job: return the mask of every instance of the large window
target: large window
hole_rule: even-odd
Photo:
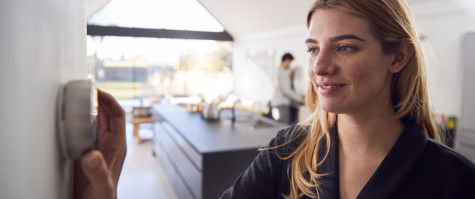
[[[88,77],[95,79],[96,84],[99,88],[111,93],[116,97],[124,99],[148,97],[162,97],[168,95],[198,95],[208,99],[213,98],[232,91],[233,83],[231,64],[231,42],[196,40],[189,40],[119,37],[87,37],[88,50]]]
[[[105,7],[88,19],[87,55],[88,55],[88,77],[95,80],[98,88],[110,93],[120,99],[162,98],[172,96],[199,96],[208,101],[233,91],[233,80],[231,60],[232,48],[232,38],[224,29],[222,25],[195,0],[112,0]]]

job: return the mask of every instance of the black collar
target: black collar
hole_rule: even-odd
[[[427,141],[427,136],[422,129],[412,122],[407,122],[403,132],[376,170],[357,196],[357,199],[376,198],[388,198],[396,192],[407,178],[408,178],[418,162]],[[322,178],[322,190],[320,194],[320,198],[325,199],[329,198],[334,199],[339,198],[338,156],[338,134],[336,125],[330,130],[331,138],[331,144],[330,153],[328,156],[319,172],[329,173],[330,174]]]

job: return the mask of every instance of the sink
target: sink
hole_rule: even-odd
[[[238,126],[246,126],[252,128],[250,129],[266,128],[270,128],[278,126],[279,124],[275,122],[264,121],[264,120],[260,118],[249,117],[243,118],[238,118],[240,117],[236,118],[235,125]]]
[[[234,122],[235,127],[239,127],[250,128],[251,130],[256,129],[268,128],[272,128],[281,126],[281,124],[272,120],[267,118],[263,118],[262,116],[257,115],[242,111],[237,111],[235,115],[235,124]],[[230,117],[231,119],[230,110],[229,113],[223,112],[221,115],[221,119],[226,118],[224,119],[229,121]]]

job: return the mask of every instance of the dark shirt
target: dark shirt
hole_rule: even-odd
[[[475,198],[475,165],[464,157],[451,149],[427,137],[426,133],[414,123],[410,122],[405,124],[404,131],[368,181],[357,196],[358,199],[414,198],[449,199]],[[282,198],[289,193],[289,167],[292,159],[284,160],[278,157],[284,157],[294,150],[302,142],[309,128],[300,128],[293,126],[279,132],[269,145],[270,149],[262,151],[258,154],[249,167],[236,180],[233,186],[226,190],[220,198],[225,199],[247,199]],[[324,172],[330,174],[321,178],[322,185],[320,193],[320,199],[339,199],[338,154],[338,133],[335,127],[330,130],[331,144],[329,155],[321,167],[317,168],[320,173]],[[289,143],[281,147],[271,148],[285,143]],[[319,150],[324,151],[325,147]],[[325,143],[320,145],[324,147]]]

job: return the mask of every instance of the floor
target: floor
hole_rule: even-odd
[[[123,199],[178,199],[158,159],[152,156],[152,141],[146,141],[139,144],[134,140],[132,134],[133,126],[129,123],[127,123],[126,128],[127,150],[127,154],[119,182],[118,187],[118,198]],[[142,125],[139,134],[144,137],[152,137],[152,125]]]

